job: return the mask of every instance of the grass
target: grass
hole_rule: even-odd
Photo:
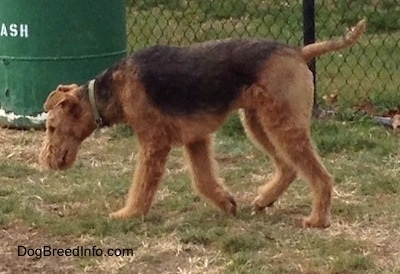
[[[253,215],[249,205],[256,192],[257,187],[265,182],[272,171],[268,159],[243,136],[235,115],[216,136],[217,158],[222,176],[239,203],[238,217],[232,218],[224,215],[196,196],[191,187],[190,179],[184,166],[180,149],[173,150],[168,161],[168,169],[150,214],[144,218],[122,221],[109,220],[108,213],[122,206],[131,179],[136,148],[135,138],[126,127],[118,127],[107,130],[98,138],[92,137],[83,143],[78,162],[72,169],[64,172],[39,171],[35,158],[43,132],[18,132],[1,129],[0,134],[4,149],[0,153],[4,160],[0,166],[0,249],[5,256],[0,257],[0,265],[15,272],[23,271],[23,267],[33,267],[36,262],[15,255],[17,245],[39,247],[44,244],[60,248],[71,248],[77,246],[109,248],[134,248],[134,257],[60,257],[39,259],[43,269],[49,271],[93,272],[106,271],[113,273],[143,272],[160,273],[172,272],[199,273],[379,273],[394,273],[400,270],[398,259],[400,214],[394,209],[400,207],[399,199],[398,168],[399,139],[397,133],[375,125],[368,119],[357,117],[352,120],[319,120],[314,122],[313,135],[328,168],[336,177],[332,227],[326,230],[301,229],[294,224],[298,218],[309,213],[311,200],[309,189],[303,181],[297,180],[273,208],[264,214]]]
[[[317,39],[325,39],[342,36],[346,28],[364,17],[368,19],[367,32],[352,49],[325,55],[317,59],[317,97],[320,104],[330,108],[335,106],[324,105],[323,95],[339,92],[338,105],[348,107],[368,98],[383,111],[397,106],[400,99],[400,79],[395,77],[395,72],[399,71],[400,48],[398,46],[400,39],[400,7],[394,0],[377,1],[373,0],[365,1],[326,0],[316,3],[316,25]],[[127,1],[128,47],[135,50],[159,43],[163,44],[186,45],[207,40],[231,37],[262,37],[281,40],[293,45],[301,45],[303,40],[301,1],[297,2],[270,0],[256,0],[246,1],[240,0],[218,1],[173,1],[144,0],[140,1]]]

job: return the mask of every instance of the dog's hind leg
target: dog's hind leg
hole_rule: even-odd
[[[254,105],[261,124],[281,157],[295,169],[309,184],[313,192],[313,204],[310,216],[304,218],[303,225],[311,227],[325,227],[329,226],[330,209],[332,194],[333,179],[324,166],[316,153],[310,136],[311,112],[313,100],[313,92],[312,75],[305,63],[300,63],[294,58],[287,56],[278,56],[269,63],[270,68],[264,77],[260,78],[260,82],[253,92],[254,96]]]
[[[161,146],[159,143],[155,144],[150,144],[146,143],[140,146],[132,185],[129,191],[125,205],[122,209],[110,214],[110,217],[115,218],[126,218],[138,216],[142,216],[148,213],[155,193],[165,169],[165,165],[170,148],[168,145]]]
[[[212,143],[211,138],[207,137],[206,139],[194,141],[185,145],[186,158],[189,163],[189,167],[191,172],[193,182],[196,189],[199,193],[206,198],[213,204],[225,212],[236,216],[236,203],[233,197],[221,182],[218,181],[216,169],[216,164],[213,155]]]
[[[246,133],[255,145],[268,153],[275,166],[275,173],[272,179],[267,183],[259,188],[258,195],[252,203],[253,207],[257,210],[261,210],[268,206],[272,206],[274,202],[278,199],[293,181],[296,177],[296,171],[288,164],[284,160],[278,153],[263,128],[256,114],[255,110],[251,109],[245,109],[240,111],[240,117]]]
[[[327,171],[316,154],[309,136],[308,129],[299,127],[294,123],[290,124],[288,120],[286,125],[292,125],[291,130],[284,130],[280,128],[271,128],[269,123],[263,121],[266,129],[271,131],[271,140],[277,148],[282,152],[282,156],[286,158],[286,160],[291,162],[301,176],[309,182],[314,195],[312,211],[309,217],[304,218],[303,226],[318,227],[325,227],[329,226],[330,209],[333,181],[331,176]]]

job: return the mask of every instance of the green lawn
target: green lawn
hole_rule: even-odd
[[[65,172],[39,171],[36,158],[43,132],[20,132],[0,129],[0,139],[2,143],[0,171],[0,271],[10,270],[14,273],[20,273],[27,269],[40,269],[47,272],[62,271],[74,273],[106,271],[110,273],[339,273],[395,273],[400,271],[399,257],[400,253],[400,212],[398,173],[399,138],[396,132],[371,124],[368,119],[357,118],[340,121],[314,121],[313,133],[325,163],[336,179],[333,207],[332,226],[326,230],[298,228],[295,224],[299,217],[309,213],[311,200],[309,189],[301,179],[294,183],[274,207],[263,214],[253,214],[249,205],[256,194],[256,188],[266,182],[271,171],[268,159],[245,138],[238,127],[237,120],[234,116],[216,137],[217,156],[222,176],[239,203],[238,217],[234,218],[224,215],[195,195],[179,149],[175,149],[170,156],[167,171],[153,207],[148,217],[124,221],[109,220],[108,214],[122,206],[131,179],[137,143],[124,126],[108,130],[99,138],[92,137],[83,143],[78,162],[73,168]],[[18,244],[35,248],[47,245],[59,248],[72,248],[78,245],[103,248],[134,248],[134,257],[47,257],[39,260],[16,255]]]

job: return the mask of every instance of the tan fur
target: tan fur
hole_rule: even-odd
[[[366,28],[367,22],[365,18],[359,22],[346,33],[344,37],[338,40],[325,41],[311,44],[301,48],[301,54],[305,60],[307,62],[314,58],[327,52],[334,51],[353,45],[359,38],[362,35]]]
[[[254,143],[270,155],[275,167],[275,174],[271,181],[260,187],[258,195],[252,203],[255,209],[260,210],[273,204],[298,175],[305,179],[311,187],[314,199],[311,213],[303,222],[303,226],[316,227],[328,227],[329,223],[333,179],[323,165],[315,150],[310,135],[311,111],[314,93],[312,75],[307,66],[306,61],[320,54],[338,49],[353,44],[366,26],[363,19],[343,40],[322,42],[306,46],[299,50],[285,48],[271,56],[258,73],[256,82],[243,91],[239,97],[226,112],[219,114],[198,114],[176,117],[165,115],[150,103],[143,85],[139,80],[136,69],[121,70],[113,74],[113,89],[116,97],[112,104],[100,106],[102,114],[114,123],[127,123],[134,129],[140,146],[132,184],[124,207],[109,216],[116,218],[128,218],[147,214],[164,171],[168,154],[172,146],[183,145],[195,189],[217,207],[228,214],[236,214],[236,202],[224,184],[218,178],[217,166],[213,158],[212,139],[213,132],[224,123],[230,112],[241,109],[241,118],[246,132]],[[46,135],[39,161],[44,165],[54,168],[63,169],[70,167],[75,159],[79,144],[96,129],[90,104],[82,99],[82,88],[72,85],[60,87],[49,95],[44,108],[49,112]],[[115,102],[122,102],[121,110],[116,109]],[[119,111],[125,115],[118,116]],[[130,63],[131,68],[136,66]]]

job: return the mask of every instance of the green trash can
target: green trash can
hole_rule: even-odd
[[[43,104],[49,93],[53,89],[60,83],[82,83],[92,78],[106,68],[126,55],[126,39],[125,0],[0,0],[0,125],[21,128],[37,128],[43,126],[46,116],[43,112]]]

